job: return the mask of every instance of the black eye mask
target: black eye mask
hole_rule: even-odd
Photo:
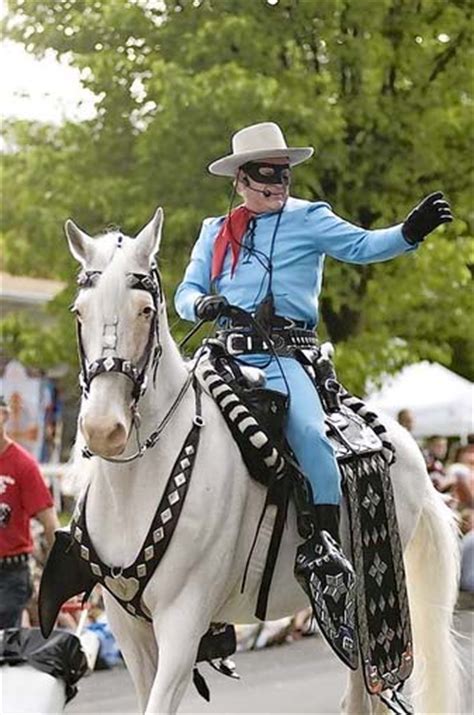
[[[288,185],[290,181],[291,175],[290,164],[275,164],[264,162],[248,162],[241,167],[242,171],[257,183],[268,184],[279,184]]]

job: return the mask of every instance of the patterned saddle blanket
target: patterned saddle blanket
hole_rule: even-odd
[[[359,648],[366,687],[372,695],[399,688],[409,676],[413,667],[412,640],[401,545],[397,523],[389,466],[394,462],[394,450],[378,417],[367,409],[364,403],[342,389],[332,373],[330,387],[333,394],[337,383],[338,409],[327,409],[326,425],[328,436],[334,447],[341,473],[350,526],[352,559],[356,575],[356,606],[359,631]],[[198,362],[197,375],[202,385],[216,401],[238,445],[251,475],[268,486],[266,506],[274,503],[277,507],[257,603],[256,616],[264,620],[273,571],[284,526],[288,501],[293,497],[296,507],[300,534],[305,538],[310,530],[307,506],[310,498],[305,479],[285,444],[283,430],[286,401],[283,395],[259,387],[252,390],[243,375],[218,348],[214,351],[211,344],[209,355]],[[325,396],[315,377],[325,407],[334,395]],[[308,363],[308,356],[302,355],[301,363]]]

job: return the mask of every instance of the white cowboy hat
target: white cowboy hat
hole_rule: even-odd
[[[222,157],[211,163],[208,167],[209,173],[220,176],[235,176],[236,170],[248,161],[276,157],[288,157],[291,166],[301,163],[310,158],[314,152],[313,147],[303,147],[295,148],[287,146],[282,130],[275,122],[264,122],[245,127],[232,136],[232,154]]]

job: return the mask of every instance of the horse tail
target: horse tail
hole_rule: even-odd
[[[454,610],[458,595],[460,562],[460,552],[458,540],[458,531],[455,516],[442,500],[441,496],[430,486],[426,491],[420,518],[413,536],[405,552],[405,563],[414,642],[414,666],[412,695],[416,713],[459,713],[461,697],[461,660],[457,649],[453,622]]]

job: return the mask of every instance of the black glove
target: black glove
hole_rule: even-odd
[[[402,226],[402,232],[406,241],[411,244],[415,244],[423,241],[426,236],[441,224],[452,221],[453,217],[449,203],[444,198],[443,193],[439,191],[428,196],[417,206],[411,211]]]
[[[216,319],[228,305],[228,301],[224,296],[218,295],[205,295],[198,298],[195,303],[195,313],[198,318],[205,321],[212,321]]]

